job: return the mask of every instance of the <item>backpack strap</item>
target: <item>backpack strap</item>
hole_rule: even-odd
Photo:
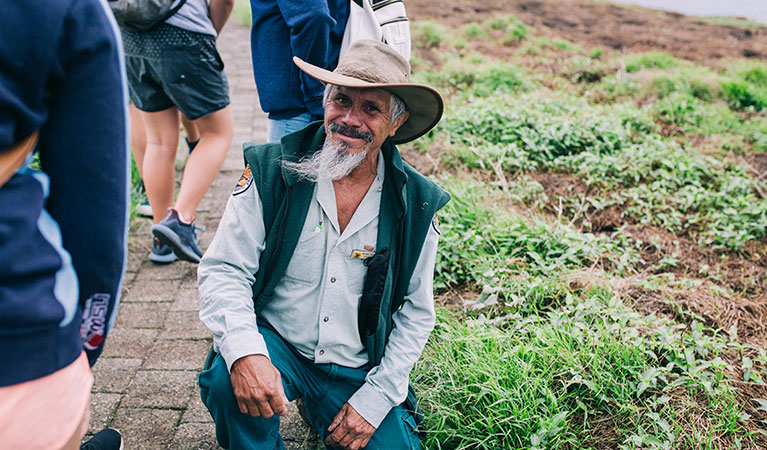
[[[35,149],[38,139],[38,132],[36,131],[29,136],[5,152],[0,153],[0,188],[22,167],[28,156]]]

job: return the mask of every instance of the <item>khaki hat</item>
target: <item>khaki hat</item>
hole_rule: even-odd
[[[425,85],[409,83],[410,66],[407,60],[386,44],[373,40],[360,40],[353,43],[346,54],[332,72],[308,63],[297,57],[293,58],[294,63],[307,74],[327,84],[356,88],[378,88],[386,90],[397,96],[405,103],[409,116],[407,120],[397,131],[391,139],[393,143],[399,144],[411,141],[425,134],[438,123],[443,113],[444,105],[441,95],[434,89]]]

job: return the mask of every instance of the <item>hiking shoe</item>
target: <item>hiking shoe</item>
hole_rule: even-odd
[[[168,264],[173,262],[177,260],[177,256],[173,252],[168,246],[161,243],[157,237],[153,237],[153,242],[151,251],[149,255],[149,260],[157,264]]]
[[[198,245],[198,240],[195,229],[194,221],[188,224],[184,224],[179,220],[177,211],[173,208],[169,208],[168,213],[161,222],[152,226],[151,230],[154,236],[159,239],[160,243],[167,245],[177,257],[188,262],[199,263],[202,253]]]
[[[122,438],[119,432],[112,428],[106,428],[95,435],[89,440],[80,446],[80,450],[122,450],[123,446]]]
[[[150,205],[148,201],[144,201],[136,205],[135,210],[138,216],[145,217],[151,218],[153,217],[153,213]]]

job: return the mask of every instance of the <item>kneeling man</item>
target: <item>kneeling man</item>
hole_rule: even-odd
[[[409,63],[387,45],[375,41],[357,41],[332,73],[294,58],[300,70],[326,83],[324,123],[316,122],[276,143],[245,146],[246,168],[230,199],[216,235],[199,266],[201,318],[214,334],[214,347],[199,378],[203,401],[215,420],[218,443],[226,449],[284,449],[279,432],[279,416],[285,415],[288,401],[303,397],[308,419],[327,446],[348,449],[419,449],[408,379],[434,325],[433,274],[439,233],[435,213],[448,202],[450,195],[402,161],[394,144],[412,141],[429,131],[440,119],[444,105],[439,94],[431,87],[409,83]]]

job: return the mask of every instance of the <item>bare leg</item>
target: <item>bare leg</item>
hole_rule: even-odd
[[[140,110],[132,103],[129,105],[130,131],[130,140],[132,153],[140,175],[143,180],[143,163],[146,147],[146,136]]]
[[[147,139],[146,151],[143,160],[143,176],[148,199],[152,209],[154,223],[159,223],[165,215],[168,207],[172,206],[175,183],[174,165],[179,135],[179,114],[175,106],[165,110],[157,112],[141,112]]]
[[[187,161],[181,185],[175,207],[186,220],[192,220],[198,205],[216,177],[224,161],[233,137],[233,122],[230,107],[228,106],[222,109],[202,117],[194,121],[199,133],[200,140],[196,148]]]
[[[196,125],[194,121],[187,119],[185,115],[181,114],[181,122],[183,127],[185,131],[186,137],[189,142],[195,142],[199,141],[200,137],[199,132]]]

